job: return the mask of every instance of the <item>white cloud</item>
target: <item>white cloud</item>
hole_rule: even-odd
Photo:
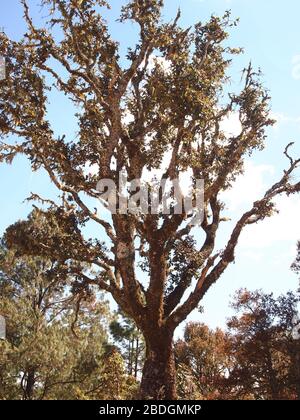
[[[271,165],[257,165],[253,164],[251,160],[245,162],[245,167],[244,174],[239,176],[231,189],[223,193],[222,199],[224,200],[229,210],[232,211],[243,209],[247,206],[250,206],[255,200],[259,199],[267,188],[266,175],[271,175],[275,172],[275,168]]]
[[[300,239],[300,198],[296,196],[288,198],[284,196],[277,198],[276,202],[279,213],[255,225],[248,226],[243,233],[240,240],[240,245],[245,248],[260,248],[269,247],[275,243],[275,242],[284,241],[295,243]]]
[[[230,112],[222,121],[220,125],[220,128],[224,133],[227,137],[233,136],[237,136],[241,133],[242,127],[242,126],[239,119],[239,114],[236,112]]]
[[[124,125],[128,125],[135,121],[134,115],[127,110],[123,113],[122,118],[122,122]]]
[[[279,212],[271,217],[252,225],[246,227],[240,238],[240,245],[252,260],[256,260],[260,259],[257,249],[268,247],[279,241],[285,241],[290,242],[290,250],[300,238],[300,196],[282,196],[275,199],[276,207]],[[244,174],[238,177],[231,190],[225,192],[222,198],[225,202],[230,212],[240,213],[249,209],[253,202],[262,197],[271,182],[267,178],[272,176],[275,172],[275,168],[270,165],[256,165],[250,161],[246,161]]]
[[[172,63],[171,62],[171,61],[165,58],[160,56],[156,56],[153,54],[151,55],[150,55],[147,69],[150,73],[156,66],[162,67],[160,68],[167,74],[170,72]],[[142,63],[141,67],[143,67],[144,63]]]
[[[99,165],[97,164],[91,164],[91,163],[89,160],[85,165],[83,169],[83,172],[85,176],[94,176],[98,175],[99,171]]]

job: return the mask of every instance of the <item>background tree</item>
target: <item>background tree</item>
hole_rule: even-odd
[[[229,345],[227,336],[221,329],[211,330],[205,324],[199,323],[189,323],[186,327],[184,333],[184,338],[175,342],[175,352],[177,371],[179,376],[178,385],[178,393],[182,398],[199,399],[222,399],[224,387],[224,380],[229,374],[233,363],[230,357]]]
[[[0,313],[5,316],[7,327],[6,341],[0,341],[0,399],[78,399],[109,398],[113,396],[117,399],[129,395],[127,376],[124,369],[121,355],[116,350],[107,357],[107,330],[110,314],[106,303],[100,299],[96,300],[91,294],[83,299],[79,308],[77,306],[77,295],[68,294],[68,281],[59,265],[43,259],[26,257],[18,258],[16,250],[8,250],[2,245],[0,255]],[[113,374],[117,378],[112,381]]]
[[[120,57],[119,45],[111,37],[101,12],[112,3],[102,0],[69,1],[59,0],[42,0],[42,4],[50,11],[50,20],[43,29],[37,28],[31,18],[26,0],[22,0],[28,30],[21,41],[12,41],[4,34],[0,34],[0,54],[6,58],[7,79],[0,81],[0,134],[2,138],[13,136],[19,140],[2,143],[0,159],[9,162],[20,152],[30,159],[33,170],[44,168],[61,195],[61,200],[46,201],[41,197],[31,196],[49,206],[41,212],[42,224],[30,230],[25,222],[17,223],[7,236],[20,241],[27,255],[47,255],[50,259],[63,257],[86,285],[97,284],[100,289],[110,293],[124,312],[133,319],[145,337],[146,355],[141,386],[141,397],[176,399],[176,389],[173,338],[175,329],[198,305],[204,295],[219,278],[234,259],[235,248],[244,227],[270,216],[274,210],[273,199],[278,195],[298,192],[300,184],[292,182],[291,176],[300,161],[291,158],[288,147],[285,152],[290,164],[282,176],[237,222],[222,252],[215,252],[215,238],[226,213],[220,196],[243,170],[244,159],[254,151],[263,148],[266,128],[273,123],[269,116],[269,97],[251,64],[246,71],[241,92],[228,95],[227,72],[230,62],[229,55],[240,52],[225,45],[230,27],[235,26],[227,12],[223,18],[213,17],[206,23],[197,23],[192,29],[179,26],[180,10],[173,22],[166,23],[161,20],[162,0],[141,0],[128,2],[121,12],[120,23],[133,22],[140,28],[137,44],[128,50],[126,57]],[[162,159],[167,152],[170,157],[168,167],[163,171],[163,179],[175,180],[181,172],[191,170],[195,179],[201,178],[205,180],[204,217],[200,227],[203,239],[201,245],[194,240],[190,214],[184,211],[180,214],[122,214],[121,210],[108,219],[96,213],[94,201],[101,195],[96,189],[97,180],[107,178],[117,183],[121,169],[127,174],[128,180],[141,179],[145,169],[162,168]],[[50,86],[69,97],[76,107],[78,130],[76,140],[67,139],[63,134],[56,136],[47,115],[47,96]],[[221,127],[221,121],[233,112],[238,115],[242,128],[238,135],[226,136]],[[94,237],[88,240],[84,234],[84,227],[93,221]],[[98,167],[97,175],[87,175],[84,168],[92,163]],[[86,275],[84,263],[99,269],[92,275]],[[137,273],[142,258],[145,278]]]
[[[229,377],[228,382],[232,387],[233,393],[237,398],[271,399],[275,400],[282,399],[299,399],[299,386],[300,382],[299,371],[299,359],[296,355],[300,352],[300,340],[294,337],[295,320],[298,314],[297,306],[300,300],[299,295],[290,292],[275,299],[273,294],[265,294],[261,291],[251,292],[242,289],[237,295],[233,306],[238,314],[229,321],[228,325],[232,334],[231,352],[234,359],[235,366]]]
[[[116,312],[116,319],[111,322],[110,327],[110,332],[115,342],[119,344],[121,347],[122,354],[126,362],[128,374],[132,376],[137,380],[142,368],[144,360],[145,347],[143,337],[141,333],[137,328],[135,324],[131,319],[127,317],[121,312]]]
[[[88,399],[103,400],[131,400],[137,398],[138,384],[132,375],[128,375],[124,359],[118,349],[114,346],[108,346],[107,350],[102,359],[103,366],[101,370],[101,376],[97,378],[96,387],[84,394],[90,398]]]
[[[292,271],[294,271],[298,276],[300,273],[300,241],[298,241],[297,246],[297,254],[295,260],[292,265],[291,267]]]

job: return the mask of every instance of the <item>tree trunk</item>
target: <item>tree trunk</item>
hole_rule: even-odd
[[[157,334],[154,338],[150,339],[146,337],[146,357],[144,365],[140,393],[140,398],[146,400],[177,400],[176,389],[176,372],[173,345],[173,337],[167,334]]]
[[[24,395],[24,399],[27,400],[32,400],[33,398],[34,389],[35,383],[35,369],[31,368],[30,368],[27,373],[26,388],[25,386]]]
[[[300,401],[300,354],[299,354],[297,346],[294,345],[294,342],[293,344],[293,348],[291,352],[291,368],[292,372],[291,379],[292,385],[295,385],[296,395],[296,399]]]
[[[267,367],[268,371],[269,383],[271,395],[272,400],[280,400],[280,389],[277,377],[276,372],[274,369],[273,364],[271,351],[268,347],[267,352]]]

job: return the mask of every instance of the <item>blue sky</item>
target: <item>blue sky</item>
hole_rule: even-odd
[[[198,21],[204,21],[213,13],[220,15],[231,8],[233,17],[240,17],[240,25],[232,31],[229,42],[231,46],[242,46],[246,52],[237,58],[231,70],[232,78],[238,82],[241,76],[241,70],[252,60],[253,65],[262,69],[264,82],[272,97],[272,112],[278,122],[269,132],[266,148],[263,152],[256,154],[246,165],[245,175],[238,182],[234,189],[226,197],[228,211],[235,218],[263,193],[264,189],[279,176],[287,163],[282,154],[283,149],[288,142],[295,141],[294,154],[300,156],[300,2],[295,0],[208,0],[165,0],[164,16],[169,20],[176,14],[177,8],[181,7],[182,13],[181,24],[187,27]],[[252,289],[261,288],[278,294],[298,287],[298,279],[289,269],[296,253],[296,242],[300,237],[300,200],[296,197],[289,200],[283,199],[279,201],[280,215],[257,226],[249,227],[242,237],[238,248],[236,261],[203,300],[204,314],[194,313],[191,318],[204,321],[213,327],[224,325],[226,318],[230,313],[228,306],[230,299],[236,289],[243,287]],[[25,159],[19,157],[12,166],[0,165],[0,191],[1,203],[0,234],[12,223],[28,214],[31,206],[22,202],[31,192],[39,192],[46,196],[54,193],[54,189],[49,183],[48,179],[43,173],[33,174]],[[75,128],[72,116],[72,108],[64,99],[53,94],[50,98],[49,114],[57,133],[73,137]],[[0,27],[4,27],[8,36],[18,39],[24,32],[25,28],[22,18],[22,11],[18,0],[0,0]],[[122,0],[112,0],[113,10],[108,13],[109,24],[114,36],[122,42],[122,46],[133,44],[136,31],[133,26],[122,26],[115,22]],[[28,0],[37,23],[40,19],[38,0]],[[224,225],[219,245],[223,245],[233,224]],[[228,122],[228,129],[234,129],[236,123],[234,118]]]

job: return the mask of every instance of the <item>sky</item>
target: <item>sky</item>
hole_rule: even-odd
[[[281,174],[288,163],[282,152],[288,142],[295,141],[293,152],[295,156],[300,156],[300,4],[299,0],[207,0],[165,0],[164,17],[168,20],[175,16],[178,8],[182,11],[181,24],[186,28],[199,21],[204,22],[212,14],[222,15],[225,11],[231,9],[233,17],[240,18],[239,26],[232,30],[228,45],[235,47],[244,47],[245,53],[241,56],[237,57],[230,71],[234,87],[238,86],[241,76],[241,72],[251,60],[254,67],[262,69],[264,85],[269,89],[271,97],[272,115],[278,122],[269,130],[265,150],[252,156],[245,164],[245,174],[238,179],[233,189],[225,195],[227,210],[233,221],[224,224],[219,240],[218,247],[224,246],[234,222]],[[279,198],[278,203],[279,214],[256,225],[248,227],[241,237],[236,254],[236,261],[229,268],[216,285],[212,287],[202,302],[204,313],[196,312],[188,319],[204,322],[214,328],[218,326],[223,328],[230,313],[229,304],[236,290],[243,287],[253,290],[260,288],[267,292],[272,292],[276,295],[297,289],[299,285],[298,277],[290,271],[290,266],[296,255],[296,244],[300,237],[300,198],[295,196],[288,198]],[[9,225],[21,218],[25,218],[30,211],[31,205],[23,201],[32,192],[40,192],[45,196],[52,195],[56,192],[44,173],[32,173],[28,162],[23,158],[17,158],[12,166],[0,165],[0,236]],[[53,94],[49,98],[49,116],[57,134],[61,135],[74,136],[75,121],[72,115],[73,109],[64,99]],[[11,38],[19,39],[25,31],[21,7],[18,0],[0,0],[0,25]],[[125,1],[111,0],[112,9],[107,16],[109,26],[114,37],[121,42],[121,51],[125,53],[125,46],[134,44],[136,29],[133,25],[122,26],[116,22],[119,8]],[[37,5],[40,0],[28,0],[34,20],[39,23],[43,13]],[[237,121],[234,115],[226,123],[226,128],[230,133],[237,129]]]

